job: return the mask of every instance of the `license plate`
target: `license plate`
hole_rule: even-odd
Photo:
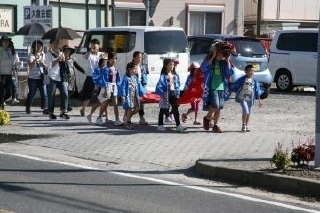
[[[258,63],[248,63],[248,65],[252,65],[253,67],[253,69],[255,72],[260,70],[260,64]]]

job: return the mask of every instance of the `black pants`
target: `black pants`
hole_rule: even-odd
[[[0,75],[0,108],[4,108],[4,102],[10,97],[11,97],[12,78],[12,76],[10,75]]]
[[[172,111],[173,114],[175,119],[176,125],[177,126],[181,125],[180,124],[180,117],[178,107],[179,107],[177,98],[174,92],[169,92],[169,104],[171,105]],[[161,108],[159,114],[158,121],[158,125],[163,125],[164,114],[165,115],[169,113],[169,109],[165,109]]]

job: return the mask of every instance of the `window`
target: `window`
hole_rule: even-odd
[[[179,53],[188,51],[187,50],[187,39],[183,31],[177,31],[171,30],[173,31],[163,31],[145,32],[145,43],[144,50],[145,48],[145,53],[150,54],[164,54],[170,52]]]
[[[191,55],[202,54],[207,54],[209,50],[210,50],[214,40],[212,39],[194,39],[189,42],[190,53]]]
[[[114,19],[115,26],[145,26],[146,24],[146,11],[144,10],[134,10],[122,9],[118,9],[116,10],[115,11],[115,21]]]
[[[104,52],[108,52],[123,53],[132,51],[132,50],[135,46],[136,34],[134,33],[124,32],[107,31],[103,32],[92,32],[89,36],[89,33],[83,40],[87,41],[83,45],[81,42],[81,46],[89,48],[89,44],[90,40],[94,39],[98,39],[100,42],[100,51]]]
[[[223,19],[222,21],[223,14],[225,9],[224,6],[206,5],[188,5],[187,9],[188,11],[188,35],[193,35],[214,34],[221,34]]]
[[[277,47],[280,50],[294,51],[313,52],[317,52],[317,48],[318,34],[316,33],[283,33],[279,36],[278,40]]]
[[[235,46],[238,56],[249,57],[259,58],[263,57],[262,58],[266,56],[266,51],[263,46],[261,42],[258,40],[249,39],[245,38],[240,38],[236,39],[229,40],[230,44],[231,43]]]

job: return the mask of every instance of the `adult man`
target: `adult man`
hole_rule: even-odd
[[[203,119],[203,126],[205,130],[209,130],[212,117],[214,122],[213,128],[213,132],[218,133],[222,133],[222,129],[218,126],[218,122],[220,117],[220,110],[223,108],[224,102],[229,97],[228,84],[229,77],[233,74],[233,70],[231,66],[230,59],[229,60],[230,54],[222,50],[223,44],[224,43],[220,42],[215,44],[210,52],[203,61],[201,65],[201,70],[203,71],[205,80],[204,84],[203,101],[203,110],[208,111],[207,115]]]

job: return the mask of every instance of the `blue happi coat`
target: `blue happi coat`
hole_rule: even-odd
[[[204,75],[204,86],[202,100],[203,98],[203,110],[207,111],[208,109],[205,103],[209,100],[209,92],[211,88],[212,79],[213,73],[213,68],[215,64],[215,63],[214,59],[211,64],[210,61],[205,59],[202,63],[200,67]],[[234,74],[233,67],[229,68],[227,63],[224,59],[219,62],[220,64],[220,71],[222,76],[222,80],[224,84],[224,99],[227,100],[229,99],[229,80],[230,76]]]
[[[155,93],[159,95],[160,96],[160,100],[159,104],[160,108],[161,108],[165,109],[170,107],[169,100],[168,101],[169,93],[168,74],[161,74],[158,82],[156,86],[156,88]],[[174,88],[175,94],[178,98],[180,95],[180,79],[178,74],[174,74]]]
[[[107,66],[102,68],[99,67],[95,68],[93,72],[92,79],[95,85],[97,85],[101,87],[105,87],[109,86],[109,83],[111,83],[110,76],[111,69]],[[116,83],[118,88],[119,88],[121,81],[120,72],[118,68],[114,68],[116,69]]]
[[[239,97],[239,95],[245,82],[245,80],[246,76],[243,76],[238,79],[230,86],[230,90],[235,92],[236,94],[235,100],[236,102],[240,102]],[[254,78],[253,77],[253,81],[252,90],[254,94],[252,97],[251,102],[252,106],[254,104],[256,99],[259,98],[262,93],[259,82]]]
[[[129,75],[125,75],[122,80],[120,85],[119,94],[122,97],[124,97],[124,102],[122,103],[123,109],[128,109],[133,107],[133,100],[131,100],[131,96],[130,96],[132,89],[132,87],[130,87],[129,82],[131,77]],[[139,97],[141,97],[145,95],[146,93],[146,89],[144,88],[136,75],[134,75],[137,85],[136,86],[136,96],[139,103]]]

